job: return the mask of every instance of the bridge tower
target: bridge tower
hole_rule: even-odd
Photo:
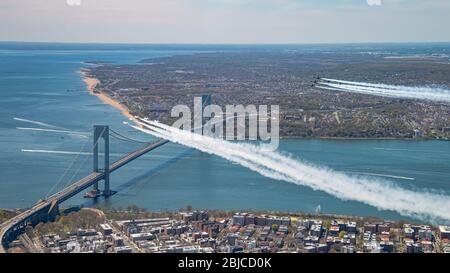
[[[110,174],[109,165],[110,167],[109,158],[109,126],[101,125],[94,125],[93,152],[93,172],[100,172],[104,174],[104,189],[102,193],[99,191],[99,187],[98,182],[95,183],[93,190],[86,195],[86,197],[91,197],[95,198],[101,195],[108,197],[113,194],[110,189]],[[104,142],[104,164],[103,169],[99,168],[99,143],[102,138]]]
[[[202,110],[201,108],[202,114],[202,131],[203,133],[205,129],[203,126],[208,122],[209,118],[206,118],[205,115],[206,113],[206,116],[210,116],[211,115],[211,111],[205,112],[205,108],[211,105],[211,100],[212,102],[211,95],[209,94],[204,94],[201,96],[202,100]]]

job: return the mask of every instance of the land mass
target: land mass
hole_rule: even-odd
[[[55,222],[41,223],[34,227],[27,227],[26,232],[10,245],[8,252],[93,253],[276,253],[410,253],[450,253],[450,227],[443,226],[435,227],[428,225],[409,223],[402,221],[390,221],[369,217],[364,217],[336,215],[258,211],[243,212],[194,210],[190,207],[176,211],[150,212],[132,205],[126,209],[76,208],[62,209]]]
[[[450,62],[441,58],[394,58],[381,54],[369,54],[345,51],[316,51],[308,52],[292,50],[274,49],[270,50],[259,50],[192,54],[145,60],[133,65],[101,64],[83,70],[83,74],[91,92],[107,103],[119,109],[129,118],[136,116],[159,120],[169,125],[175,120],[169,116],[173,106],[181,104],[193,107],[193,97],[203,94],[211,94],[213,103],[225,107],[225,105],[271,105],[275,104],[280,106],[280,136],[285,137],[316,138],[393,138],[410,139],[416,137],[428,139],[448,139],[450,123],[450,105],[445,103],[380,97],[322,90],[315,87],[314,82],[318,77],[323,77],[347,80],[413,86],[439,85],[446,88],[450,88]]]

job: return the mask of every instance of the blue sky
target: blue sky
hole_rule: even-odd
[[[450,42],[450,0],[444,0],[0,0],[0,41],[93,42],[158,43],[344,43],[367,42]]]

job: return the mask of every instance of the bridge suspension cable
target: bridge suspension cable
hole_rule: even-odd
[[[83,152],[86,147],[89,140],[86,140],[83,146],[78,154],[74,158],[71,163],[60,178],[49,191],[44,198],[47,199],[54,189],[62,182],[64,178],[68,173],[70,169],[72,169],[78,159]],[[89,158],[89,154],[82,163],[77,170],[71,177],[66,184],[65,187],[72,183],[73,178],[76,176]],[[97,139],[93,146],[90,150],[87,150],[91,153],[93,153],[94,148],[98,143],[100,139]],[[105,129],[103,129],[102,134],[104,133]]]
[[[86,156],[86,157],[82,163],[80,165],[76,171],[67,182],[64,187],[65,188],[69,186],[69,185],[73,183],[73,180],[78,174],[81,170],[84,165],[85,165],[87,161],[93,154],[93,152],[95,148],[100,140],[100,138],[99,138],[94,142],[93,146],[90,150],[91,155]],[[101,131],[100,135],[103,135],[104,131],[105,133],[106,128],[105,128]]]
[[[69,186],[71,183],[72,185],[73,180],[78,174],[85,165],[88,160],[92,155],[87,155],[84,160],[80,165],[76,171],[71,177],[71,178],[67,180],[67,182],[64,186],[63,188],[65,188]]]
[[[73,159],[62,175],[58,180],[51,188],[47,193],[45,196],[45,198],[46,200],[49,196],[57,186],[61,183],[64,178],[68,173],[71,168],[72,170],[72,168],[86,147],[89,140],[85,140],[84,144],[79,152]]]
[[[151,143],[152,142],[148,142],[136,140],[129,137],[125,136],[124,135],[117,132],[112,129],[110,129],[111,134],[109,135],[119,140],[123,141],[134,142],[134,143],[147,144]]]

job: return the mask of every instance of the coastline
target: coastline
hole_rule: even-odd
[[[81,76],[83,81],[87,86],[87,88],[90,94],[95,96],[99,98],[102,102],[111,106],[117,109],[117,110],[121,111],[121,113],[131,121],[137,123],[137,121],[136,117],[132,115],[127,107],[119,102],[115,100],[108,95],[104,92],[100,90],[96,90],[96,87],[100,84],[100,80],[96,78],[89,76],[85,70],[80,70],[79,72]]]

